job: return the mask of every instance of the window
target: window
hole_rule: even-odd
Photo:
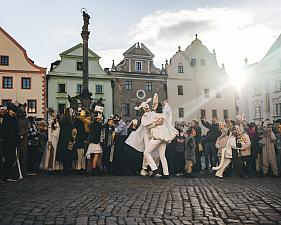
[[[178,95],[183,95],[183,87],[184,86],[180,85],[178,87]]]
[[[9,66],[9,56],[1,56],[1,65],[4,66]]]
[[[66,85],[64,84],[58,84],[58,92],[61,93],[66,93]]]
[[[13,77],[3,77],[2,80],[3,78],[2,85],[3,89],[12,89],[13,87]]]
[[[216,90],[216,98],[221,98],[221,92],[218,90]]]
[[[77,84],[76,88],[76,92],[77,94],[81,94],[83,89],[83,85],[81,84]]]
[[[96,88],[96,94],[103,94],[103,86],[102,85],[98,85],[97,83]]]
[[[37,104],[36,100],[27,100],[27,113],[36,113],[37,109]]]
[[[212,118],[217,118],[217,110],[212,110]]]
[[[142,62],[136,62],[135,67],[137,72],[138,71],[142,71]]]
[[[223,110],[223,117],[225,120],[229,118],[228,115],[228,110]]]
[[[125,86],[126,90],[132,90],[132,81],[125,81]]]
[[[259,106],[255,106],[255,118],[262,118],[261,111],[261,107]]]
[[[254,96],[260,96],[261,94],[261,88],[259,84],[256,84],[254,88]]]
[[[281,92],[281,80],[276,80],[275,83],[275,89],[274,87],[275,91],[276,92]]]
[[[66,104],[60,103],[58,105],[58,110],[59,114],[63,113],[66,107]]]
[[[125,116],[130,116],[130,104],[128,103],[123,103],[122,106],[122,114]]]
[[[12,100],[10,99],[2,99],[2,104],[3,106],[7,106],[7,104],[12,102]]]
[[[209,89],[204,89],[204,94],[205,98],[209,98]]]
[[[205,59],[201,59],[201,66],[205,66],[206,62],[205,64]]]
[[[146,91],[152,91],[152,82],[146,82],[146,86],[144,87],[146,87]]]
[[[201,109],[200,112],[201,119],[202,118],[206,118],[206,110],[205,109]]]
[[[24,89],[31,89],[31,78],[22,78],[21,88]]]
[[[82,71],[83,69],[83,63],[82,62],[78,62],[77,61],[76,68],[78,71]]]
[[[179,108],[179,118],[183,118],[184,116],[184,108]]]
[[[281,103],[277,103],[276,105],[275,103],[275,110],[276,116],[281,116]]]
[[[196,66],[196,59],[192,58],[194,59],[191,59],[191,66]]]
[[[181,63],[179,63],[178,68],[178,73],[183,73],[184,71],[183,72],[183,67]]]

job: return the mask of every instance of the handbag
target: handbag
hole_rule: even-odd
[[[198,146],[198,150],[199,152],[203,152],[203,147],[202,143],[199,143]]]

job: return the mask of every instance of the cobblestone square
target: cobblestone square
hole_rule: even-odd
[[[172,178],[168,180],[161,180],[156,178],[142,177],[129,177],[105,176],[101,177],[79,176],[40,175],[36,177],[30,177],[21,182],[4,184],[0,186],[0,224],[32,224],[36,225],[45,224],[99,224],[150,225],[154,224],[158,225],[163,224],[167,225],[178,224],[281,224],[281,178],[252,178],[244,179],[234,178],[218,179],[210,177],[192,178]]]

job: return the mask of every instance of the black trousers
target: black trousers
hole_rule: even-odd
[[[28,146],[28,150],[27,167],[27,171],[30,172],[36,172],[37,170],[37,163],[38,165],[37,161],[39,161],[38,147],[36,146]]]
[[[13,178],[13,165],[16,160],[16,146],[9,145],[4,147],[3,152],[4,158],[5,160],[3,164],[3,170],[2,168],[3,176],[4,180],[8,178]]]
[[[238,155],[238,151],[236,149],[232,149],[232,175],[235,176],[244,177],[245,175],[244,168],[243,170],[242,163],[243,161],[242,160]]]
[[[112,173],[112,165],[110,161],[110,158],[111,146],[103,146],[102,162],[103,165],[107,174],[111,175]]]
[[[63,166],[63,172],[65,175],[69,175],[72,170],[72,161],[74,148],[73,150],[69,150],[67,149],[64,155]]]
[[[184,152],[179,152],[175,151],[174,154],[174,170],[175,174],[180,173],[184,173],[185,171],[185,159]]]

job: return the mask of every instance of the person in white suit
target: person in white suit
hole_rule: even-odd
[[[169,173],[167,160],[165,156],[166,148],[167,143],[172,141],[176,136],[178,132],[172,125],[172,120],[171,109],[166,101],[164,109],[162,105],[158,100],[158,96],[159,95],[155,94],[153,100],[153,106],[154,112],[155,113],[151,114],[150,124],[146,126],[150,129],[151,137],[152,137],[149,142],[146,146],[144,153],[144,158],[150,167],[152,171],[152,176],[159,176],[158,167],[151,154],[158,149],[163,171],[163,176],[160,177],[164,179],[169,179]]]

